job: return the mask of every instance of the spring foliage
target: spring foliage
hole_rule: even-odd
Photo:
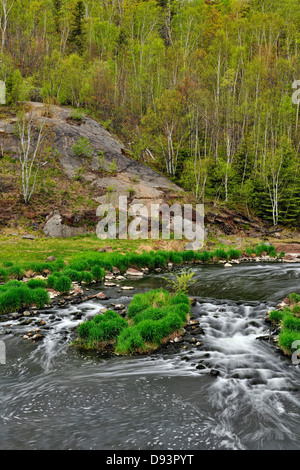
[[[19,101],[31,100],[89,109],[107,127],[131,143],[132,157],[148,162],[193,193],[196,201],[211,199],[237,205],[243,204],[271,223],[299,224],[300,191],[299,142],[300,133],[299,107],[292,103],[293,81],[300,80],[299,41],[300,5],[298,0],[273,1],[269,0],[180,0],[176,1],[154,0],[128,0],[121,2],[98,0],[60,0],[18,1],[8,0],[6,10],[0,11],[2,29],[0,79],[7,82],[7,104],[13,105]]]

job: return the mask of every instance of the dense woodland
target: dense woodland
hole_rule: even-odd
[[[299,226],[300,204],[300,124],[299,105],[292,103],[293,83],[300,78],[300,0],[34,0],[0,0],[0,78],[6,82],[8,105],[15,106],[18,101],[28,100],[84,108],[122,139],[134,158],[147,163],[192,193],[196,202],[212,201],[234,207],[242,206],[274,225],[285,224],[295,227]]]

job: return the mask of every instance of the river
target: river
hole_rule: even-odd
[[[198,300],[191,313],[199,320],[205,334],[196,338],[202,343],[199,347],[187,340],[183,343],[170,345],[163,350],[149,356],[131,357],[111,357],[95,353],[82,353],[69,346],[70,340],[75,337],[74,328],[84,319],[95,315],[101,306],[108,306],[112,302],[127,304],[135,293],[165,285],[165,274],[150,275],[141,279],[121,281],[135,290],[119,292],[117,287],[104,288],[102,284],[92,288],[89,293],[104,291],[111,297],[108,301],[90,301],[80,304],[40,311],[31,326],[20,325],[19,320],[3,321],[0,325],[0,339],[6,344],[6,365],[0,365],[0,449],[92,449],[115,450],[276,449],[299,449],[299,415],[300,395],[299,366],[280,353],[273,344],[256,338],[269,333],[269,328],[264,319],[266,312],[291,292],[299,291],[300,264],[266,264],[252,263],[225,268],[221,266],[208,266],[194,267],[196,281],[189,293]],[[45,320],[44,341],[35,343],[24,339],[23,335],[41,321]],[[212,368],[220,374],[216,377],[211,375]]]

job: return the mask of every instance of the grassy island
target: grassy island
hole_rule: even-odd
[[[78,347],[85,349],[91,349],[102,350],[109,349],[116,353],[121,355],[149,353],[157,349],[175,334],[188,322],[190,313],[190,303],[188,298],[185,294],[179,293],[175,295],[163,289],[151,290],[145,293],[135,295],[129,305],[126,318],[122,318],[118,313],[109,310],[102,314],[97,315],[91,320],[86,321],[79,325],[78,330],[79,338],[73,343]]]

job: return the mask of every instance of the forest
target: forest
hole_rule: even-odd
[[[7,105],[14,107],[21,101],[33,101],[73,107],[75,116],[85,111],[122,139],[131,157],[147,164],[192,194],[196,203],[209,201],[235,208],[243,206],[274,226],[282,225],[297,228],[300,222],[300,169],[299,162],[300,140],[299,100],[294,99],[300,86],[300,0],[25,0],[0,0],[0,79],[6,82]]]

